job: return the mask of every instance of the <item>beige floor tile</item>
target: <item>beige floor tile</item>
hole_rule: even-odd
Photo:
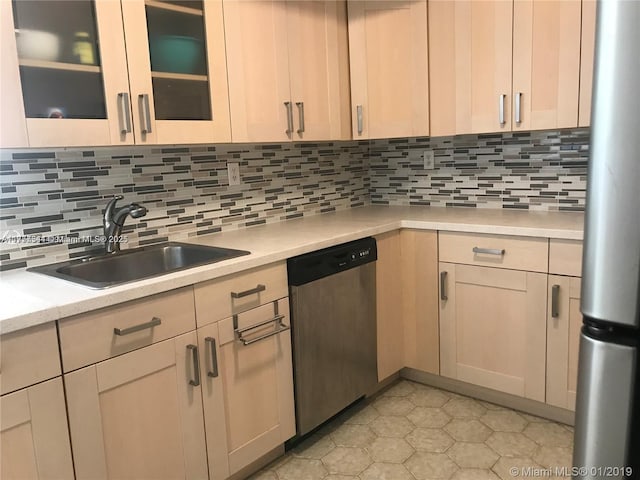
[[[415,425],[405,417],[389,416],[380,416],[371,422],[369,426],[378,436],[387,437],[403,438],[415,428]]]
[[[419,427],[432,428],[440,428],[445,426],[452,418],[440,408],[426,407],[417,407],[406,416],[412,423]]]
[[[567,447],[547,446],[541,446],[533,457],[533,460],[546,467],[554,469],[564,467],[572,467],[572,448]]]
[[[365,425],[369,424],[376,418],[380,415],[378,411],[370,405],[367,405],[362,408],[360,408],[347,418],[343,423],[350,424],[354,424]]]
[[[363,480],[414,480],[414,478],[404,465],[399,464],[381,463],[373,463],[358,477]]]
[[[324,457],[322,461],[329,473],[348,475],[358,475],[370,465],[372,461],[368,453],[363,448],[349,447],[337,447]]]
[[[542,469],[543,467],[536,463],[531,458],[525,457],[502,457],[493,465],[492,470],[503,480],[512,480],[523,477],[528,478],[532,477],[535,475],[526,474],[526,469]]]
[[[330,474],[323,480],[359,480],[359,477],[355,476],[346,475],[334,474]]]
[[[531,457],[538,447],[537,444],[525,436],[521,433],[509,432],[495,432],[484,442],[497,453],[502,456],[521,457]]]
[[[483,443],[457,442],[445,453],[460,467],[465,468],[473,468],[488,469],[492,467],[500,457],[491,449]]]
[[[415,392],[416,388],[412,382],[401,380],[390,388],[383,392],[381,396],[400,396],[400,397],[409,395],[413,392]]]
[[[445,479],[449,479],[458,469],[457,465],[448,457],[444,454],[440,453],[417,452],[405,462],[405,465],[417,480]]]
[[[311,459],[293,458],[275,471],[279,480],[320,480],[327,476],[328,473],[321,461]]]
[[[414,448],[402,438],[378,437],[366,448],[374,462],[398,463],[402,463],[414,453]]]
[[[527,421],[522,416],[515,412],[510,410],[506,410],[502,411],[489,411],[479,419],[480,421],[494,431],[511,432],[522,432],[527,425]]]
[[[507,408],[500,405],[495,404],[488,402],[478,400],[478,402],[488,410],[497,410],[495,411],[503,410],[507,410]]]
[[[250,476],[248,480],[278,480],[278,479],[274,471],[266,470],[265,471],[261,471],[251,476]]]
[[[456,441],[476,442],[483,442],[494,432],[478,420],[465,418],[466,419],[454,419],[447,424],[444,428]]]
[[[449,401],[451,397],[446,393],[442,391],[428,387],[417,387],[415,391],[409,394],[407,397],[414,405],[421,407],[441,407]]]
[[[488,410],[475,400],[468,398],[453,398],[442,407],[447,414],[453,417],[479,417],[484,415]]]
[[[520,415],[526,420],[530,423],[548,423],[551,421],[550,420],[540,417],[528,414],[523,412],[519,412]]]
[[[571,445],[573,437],[572,433],[559,424],[551,423],[531,423],[527,427],[522,433],[540,445],[550,446],[567,447]]]
[[[464,468],[456,471],[452,477],[452,480],[499,480],[499,477],[495,473],[490,470],[486,469],[482,469]]]
[[[418,427],[404,438],[417,450],[439,453],[446,452],[455,442],[451,436],[441,429],[423,428]]]
[[[364,447],[370,444],[376,437],[372,430],[366,425],[343,424],[331,433],[330,437],[334,444],[337,446]]]
[[[317,433],[305,440],[293,449],[291,453],[294,456],[302,458],[315,459],[320,459],[336,447],[330,436],[322,433]]]
[[[404,416],[411,412],[415,407],[415,405],[404,397],[387,397],[381,396],[371,404],[381,415]]]

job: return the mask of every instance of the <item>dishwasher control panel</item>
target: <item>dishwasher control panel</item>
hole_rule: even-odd
[[[363,239],[343,244],[291,258],[287,261],[289,284],[296,286],[315,280],[377,260],[377,251],[375,238],[368,237]]]

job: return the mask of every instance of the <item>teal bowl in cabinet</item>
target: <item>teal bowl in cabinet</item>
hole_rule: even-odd
[[[171,35],[161,35],[151,39],[150,46],[150,54],[152,71],[163,72],[189,74],[203,73],[203,44],[201,40],[192,37]]]

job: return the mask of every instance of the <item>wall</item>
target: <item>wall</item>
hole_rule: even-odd
[[[63,260],[103,249],[99,243],[77,242],[82,237],[102,234],[102,210],[108,198],[116,194],[124,195],[126,200],[142,202],[149,210],[148,216],[138,220],[128,219],[125,230],[129,247],[168,240],[187,239],[210,233],[370,204],[456,206],[484,208],[512,208],[536,210],[584,210],[589,132],[588,128],[561,131],[526,132],[433,138],[426,137],[350,142],[307,144],[222,145],[179,147],[116,147],[109,148],[0,151],[0,271]],[[226,161],[239,161],[243,185],[230,187],[227,182]],[[15,235],[61,236],[52,243],[11,243],[6,240]],[[436,170],[423,170],[422,152],[433,148],[436,156]]]
[[[554,131],[521,132],[432,138],[425,137],[372,141],[370,148],[371,204],[453,206],[485,208],[506,208],[555,211],[562,210],[584,210],[588,154],[589,128]],[[424,170],[422,155],[427,148],[435,151],[436,170]]]
[[[125,196],[125,202],[140,201],[149,209],[147,216],[136,220],[129,218],[124,231],[128,238],[127,247],[168,240],[187,239],[210,233],[354,207],[368,203],[368,173],[366,159],[366,143],[342,142],[311,144],[217,145],[164,148],[154,147],[125,147],[95,148],[90,150],[68,149],[0,151],[0,241],[0,271],[63,260],[103,249],[98,243],[77,241],[83,237],[102,234],[102,211],[108,199],[117,194]],[[240,161],[242,186],[228,186],[226,161]],[[8,241],[17,235],[48,236],[51,243],[28,242],[17,244]]]

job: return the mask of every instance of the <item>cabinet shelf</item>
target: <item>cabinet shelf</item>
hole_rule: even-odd
[[[196,81],[203,82],[207,82],[209,77],[205,75],[187,74],[176,73],[164,72],[152,72],[152,78],[157,78],[179,80]]]
[[[20,59],[19,64],[20,66],[27,67],[43,68],[47,69],[93,73],[101,73],[101,67],[96,65],[88,65],[71,63],[67,63],[48,61],[25,59]]]
[[[199,16],[203,16],[203,11],[200,9],[191,8],[156,0],[146,0],[145,5],[150,7],[181,13],[191,15]]]

